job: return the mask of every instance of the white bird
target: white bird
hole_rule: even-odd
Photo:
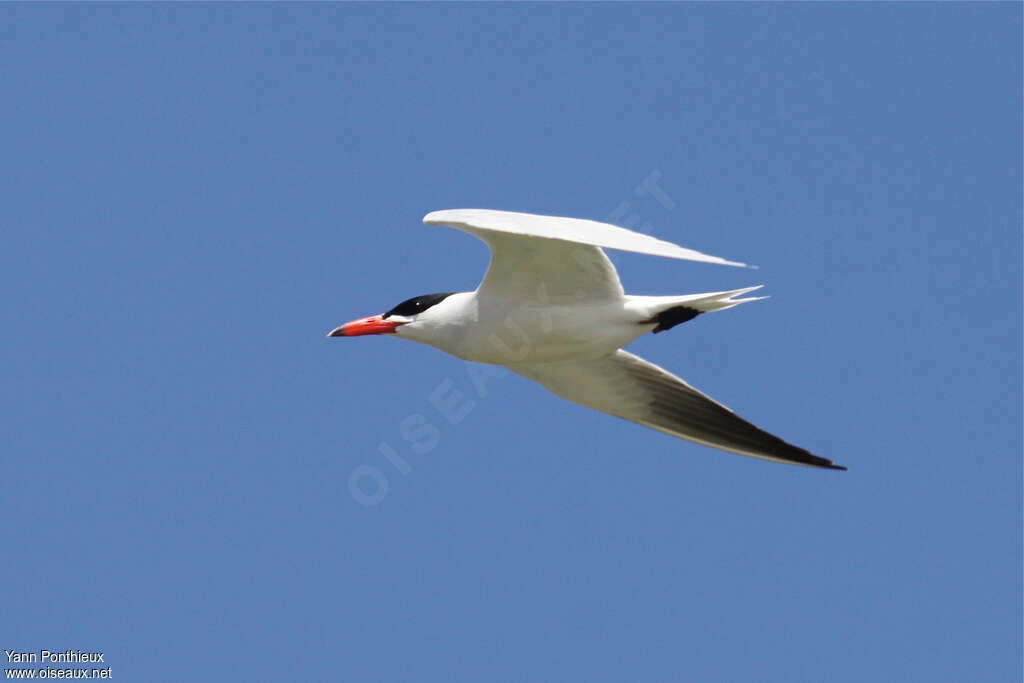
[[[669,372],[621,348],[648,332],[661,333],[706,312],[722,310],[765,297],[739,298],[761,286],[719,292],[673,296],[626,296],[615,269],[601,248],[736,266],[745,265],[705,254],[623,228],[589,220],[480,209],[434,211],[423,218],[427,225],[449,225],[478,237],[488,245],[493,256],[485,276],[475,292],[427,294],[406,300],[385,313],[354,320],[327,333],[330,337],[387,334],[427,344],[465,360],[502,365],[575,403],[707,446],[765,460],[839,470],[847,469],[765,432]]]

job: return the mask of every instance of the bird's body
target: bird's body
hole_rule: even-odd
[[[630,343],[654,327],[641,325],[641,316],[629,308],[627,300],[591,302],[575,306],[551,304],[538,301],[517,305],[506,300],[473,292],[454,293],[436,306],[434,319],[422,327],[403,326],[396,329],[397,337],[427,344],[465,360],[499,365],[545,363],[596,357],[610,353]],[[590,324],[594,320],[602,320],[600,328],[592,328]]]
[[[432,346],[464,360],[502,365],[573,402],[691,441],[757,458],[834,469],[844,469],[757,428],[670,373],[621,349],[644,334],[672,329],[702,313],[724,309],[762,297],[737,298],[759,287],[720,292],[662,297],[625,295],[616,271],[601,247],[728,265],[741,265],[618,227],[592,221],[489,210],[470,209],[435,212],[425,216],[425,223],[451,225],[483,239],[493,251],[489,270],[476,291],[422,295],[399,304],[384,314],[356,320],[333,330],[328,336],[353,336],[385,333]]]

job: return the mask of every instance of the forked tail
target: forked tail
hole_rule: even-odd
[[[629,296],[628,307],[637,312],[640,324],[655,324],[654,333],[662,332],[691,319],[702,313],[727,309],[740,304],[764,299],[769,297],[755,297],[735,298],[761,288],[761,285],[728,291],[675,296]]]

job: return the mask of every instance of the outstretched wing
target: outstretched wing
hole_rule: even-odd
[[[778,462],[841,470],[846,468],[792,445],[752,424],[667,371],[630,353],[621,350],[595,360],[529,365],[509,365],[511,370],[540,384],[557,395],[595,410],[626,419],[680,438],[739,454]]]
[[[620,298],[624,293],[614,267],[602,251],[601,247],[682,259],[737,266],[745,265],[708,255],[616,226],[589,220],[480,209],[460,209],[431,212],[424,217],[424,222],[431,225],[448,225],[469,232],[487,243],[492,253],[491,264],[477,291],[482,294],[528,301],[538,300],[553,303]]]

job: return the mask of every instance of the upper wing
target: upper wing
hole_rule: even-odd
[[[557,395],[590,408],[636,422],[669,434],[719,449],[772,461],[842,470],[847,469],[827,459],[812,454],[760,429],[665,370],[630,353],[621,350],[595,360],[508,367],[513,371],[539,383]]]
[[[449,225],[473,234],[487,243],[492,252],[491,265],[478,291],[497,296],[557,303],[580,300],[595,300],[622,297],[623,291],[614,267],[601,250],[600,247],[727,265],[744,266],[616,226],[588,220],[479,209],[433,211],[424,217],[424,222],[431,225]]]

